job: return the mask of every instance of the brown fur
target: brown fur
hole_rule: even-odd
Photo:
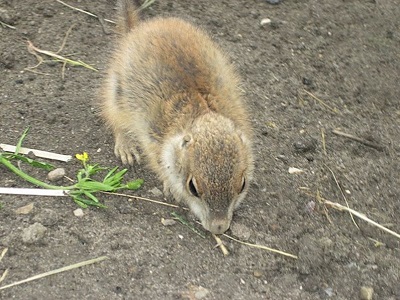
[[[180,19],[174,18],[155,18],[145,22],[139,22],[137,10],[129,0],[123,0],[118,3],[119,20],[118,27],[121,34],[111,61],[107,78],[103,87],[103,94],[101,102],[101,114],[114,133],[116,142],[115,153],[125,163],[133,163],[133,155],[138,162],[140,157],[136,147],[139,147],[150,167],[164,183],[164,193],[171,192],[177,201],[184,201],[200,219],[205,228],[215,233],[222,233],[229,227],[234,209],[245,196],[253,171],[253,162],[251,146],[252,132],[248,116],[238,88],[239,82],[238,77],[232,66],[219,48],[203,31]]]

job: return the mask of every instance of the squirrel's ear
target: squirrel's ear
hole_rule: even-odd
[[[192,140],[192,136],[189,134],[187,134],[183,136],[181,146],[183,148],[187,146]]]

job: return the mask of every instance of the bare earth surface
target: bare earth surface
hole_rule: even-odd
[[[222,237],[231,254],[225,258],[210,235],[203,239],[182,225],[164,226],[160,220],[170,218],[173,211],[186,215],[184,210],[109,195],[101,196],[108,209],[86,209],[82,218],[72,213],[78,207],[68,198],[0,195],[0,250],[9,249],[0,263],[0,275],[10,269],[2,285],[78,262],[106,255],[109,260],[0,291],[0,299],[359,299],[362,287],[373,288],[373,299],[400,299],[400,240],[355,217],[356,227],[349,214],[323,205],[321,198],[346,205],[339,185],[352,208],[396,232],[400,232],[400,6],[397,0],[286,0],[275,6],[261,0],[209,1],[165,1],[157,2],[144,12],[144,17],[167,15],[179,16],[204,28],[227,52],[243,77],[243,90],[252,114],[255,131],[256,173],[247,199],[235,214],[230,234],[239,239],[279,249],[297,255],[297,260],[239,244]],[[112,167],[121,163],[113,155],[113,138],[92,110],[113,43],[113,24],[101,25],[99,20],[66,7],[55,1],[0,0],[0,21],[15,26],[15,30],[0,26],[0,143],[16,144],[23,130],[30,125],[31,129],[24,146],[71,155],[87,150],[93,162]],[[62,80],[62,64],[49,60],[30,72],[25,69],[36,64],[37,60],[27,49],[27,39],[41,49],[58,51],[71,24],[75,24],[61,53],[91,64],[101,71],[95,72],[84,68],[67,66]],[[135,194],[163,201],[161,183],[143,165],[129,169],[128,179],[143,178],[146,184]],[[114,19],[114,1],[72,0],[68,3],[108,19]],[[33,187],[0,165],[0,187]],[[332,133],[335,128],[381,146],[377,149]],[[37,236],[32,243],[23,239],[25,230],[36,223],[35,228],[46,228],[43,236]],[[56,164],[67,169],[68,176],[73,178],[80,165],[78,161]],[[17,214],[15,210],[30,203],[35,205],[28,215]],[[45,180],[46,173],[24,167],[32,174]],[[289,166],[301,169],[302,173],[289,174]],[[259,25],[267,17],[272,23]],[[188,214],[189,221],[197,226]]]

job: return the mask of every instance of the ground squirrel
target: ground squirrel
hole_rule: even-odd
[[[150,167],[164,183],[164,194],[170,193],[176,200],[186,203],[194,214],[200,219],[204,228],[216,234],[221,234],[229,228],[234,210],[246,195],[253,172],[253,158],[251,146],[252,131],[245,105],[241,98],[239,87],[239,80],[234,68],[216,44],[200,29],[178,18],[154,18],[147,21],[140,21],[137,7],[128,0],[118,1],[118,19],[117,26],[119,34],[103,88],[100,106],[101,114],[107,124],[113,131],[115,138],[115,154],[125,163],[131,164],[140,159],[138,148]]]

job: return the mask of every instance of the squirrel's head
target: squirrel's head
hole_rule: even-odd
[[[174,197],[187,203],[191,210],[201,221],[204,228],[216,234],[221,234],[229,228],[234,210],[245,197],[253,172],[253,161],[250,141],[239,129],[235,127],[232,121],[218,114],[208,114],[197,118],[187,132],[172,138],[170,142],[164,146],[162,157],[166,182]]]

